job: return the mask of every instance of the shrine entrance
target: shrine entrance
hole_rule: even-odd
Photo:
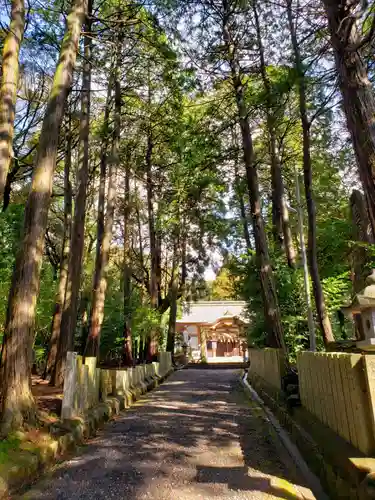
[[[195,361],[203,360],[212,361],[233,361],[233,358],[243,359],[247,347],[246,342],[246,333],[247,321],[244,313],[245,303],[238,301],[209,301],[190,304],[186,313],[181,320],[177,320],[177,332],[183,336],[183,342],[188,346],[191,357]]]
[[[237,317],[224,317],[219,319],[212,325],[202,327],[202,331],[201,338],[206,339],[206,358],[234,357],[243,356],[244,352],[244,322]],[[202,356],[204,351],[204,340],[201,344]]]

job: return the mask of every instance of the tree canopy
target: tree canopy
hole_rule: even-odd
[[[0,250],[1,426],[3,433],[37,417],[29,379],[33,363],[56,386],[63,383],[66,352],[72,350],[98,357],[101,363],[129,366],[136,362],[151,361],[160,348],[174,351],[175,322],[185,303],[194,300],[246,300],[249,320],[248,345],[279,347],[287,351],[292,363],[297,351],[309,348],[309,307],[305,296],[310,294],[319,350],[332,342],[362,336],[359,326],[342,316],[340,309],[360,289],[372,265],[375,224],[374,150],[375,136],[371,123],[375,108],[373,81],[374,2],[326,0],[299,1],[215,0],[108,0],[38,1],[2,0],[1,30],[0,147],[1,246]],[[307,244],[308,286],[304,286],[303,236]],[[209,271],[217,273],[214,280],[206,278]]]

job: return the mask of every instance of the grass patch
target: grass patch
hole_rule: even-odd
[[[0,441],[0,464],[3,464],[7,462],[12,454],[20,449],[21,440],[16,436],[9,436],[8,438],[1,440]]]

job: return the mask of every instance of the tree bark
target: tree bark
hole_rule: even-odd
[[[130,207],[130,168],[129,164],[130,158],[128,158],[125,168],[125,186],[124,209],[124,262],[123,266],[124,280],[124,330],[123,334],[124,338],[123,359],[123,364],[126,366],[133,366],[131,326],[131,277],[130,252]]]
[[[258,13],[256,0],[253,0],[252,4],[256,28],[259,53],[261,74],[266,96],[266,118],[269,143],[269,151],[271,163],[272,195],[273,230],[275,243],[284,249],[289,267],[294,268],[296,264],[296,254],[289,222],[289,214],[285,197],[285,193],[280,161],[277,150],[276,131],[276,125],[274,115],[274,105],[271,86],[267,73],[259,18]]]
[[[232,81],[238,112],[239,123],[241,131],[245,166],[246,172],[253,226],[253,231],[256,249],[257,265],[259,270],[262,290],[266,321],[268,325],[270,335],[269,340],[270,345],[279,347],[286,350],[281,321],[281,317],[268,249],[268,244],[261,209],[258,175],[254,160],[254,153],[251,132],[244,97],[244,87],[242,81],[239,63],[229,27],[230,16],[228,0],[223,0],[223,35],[228,63],[230,67]]]
[[[50,374],[56,362],[57,348],[60,334],[61,320],[65,302],[65,297],[68,279],[68,267],[70,250],[72,215],[72,188],[70,180],[72,145],[71,120],[69,115],[68,129],[66,139],[66,147],[64,171],[64,227],[63,240],[60,263],[60,271],[59,282],[51,328],[51,333],[48,356],[44,376],[45,379]]]
[[[69,260],[68,283],[65,299],[65,306],[61,322],[61,331],[58,346],[56,363],[51,378],[51,383],[56,386],[61,386],[64,380],[66,356],[67,352],[74,349],[74,338],[76,329],[80,287],[81,283],[82,262],[84,247],[84,238],[86,207],[87,188],[89,173],[89,136],[90,128],[91,52],[92,43],[91,38],[91,28],[92,0],[88,0],[88,6],[85,24],[84,51],[85,58],[84,62],[82,80],[81,103],[80,136],[80,142],[78,184],[76,189],[75,204],[70,256]]]
[[[0,92],[0,204],[3,197],[7,177],[13,154],[13,145],[14,129],[15,111],[19,74],[19,53],[24,34],[25,18],[25,11],[24,0],[12,0],[10,26],[4,44],[2,62],[2,74]]]
[[[372,84],[369,80],[365,61],[362,52],[361,39],[358,29],[355,10],[359,2],[344,0],[322,0],[326,10],[333,48],[335,53],[335,59],[341,93],[343,98],[343,107],[357,160],[359,175],[365,195],[367,208],[372,230],[373,238],[375,234],[375,131],[373,123],[375,114],[375,98]]]
[[[146,286],[149,291],[150,286],[149,277],[145,266],[143,246],[142,230],[141,223],[141,219],[139,206],[138,191],[136,181],[134,178],[134,190],[136,202],[135,207],[137,223],[137,234],[138,238],[139,256],[140,265],[142,270],[146,275],[144,279]]]
[[[97,233],[96,256],[96,265],[94,277],[94,290],[98,283],[98,277],[97,275],[98,271],[97,266],[101,258],[102,245],[105,229],[105,211],[106,189],[108,154],[109,143],[110,139],[109,122],[111,106],[111,101],[113,82],[112,74],[110,75],[108,85],[103,127],[103,139],[100,157],[100,168],[99,187],[98,200],[97,223]],[[110,71],[114,71],[112,67]]]
[[[109,255],[112,238],[116,198],[116,182],[119,163],[119,155],[121,124],[121,93],[119,67],[120,67],[121,55],[119,54],[116,61],[115,94],[114,129],[111,157],[108,174],[107,206],[103,236],[101,239],[98,232],[97,251],[93,288],[92,305],[89,323],[89,333],[86,345],[85,352],[85,356],[98,357],[99,355],[101,327],[104,319],[104,309],[107,284],[107,270],[109,259]]]
[[[146,173],[147,195],[148,220],[149,226],[150,252],[151,259],[150,276],[150,302],[152,308],[157,309],[158,305],[158,294],[157,271],[158,262],[156,234],[155,227],[155,219],[153,201],[153,191],[152,168],[152,158],[153,144],[151,132],[149,131],[146,155]]]
[[[86,9],[86,0],[76,0],[71,12],[68,17],[66,30],[42,127],[33,172],[32,183],[25,210],[25,218],[23,236],[16,260],[9,297],[4,340],[1,359],[1,402],[0,413],[2,417],[1,426],[2,432],[7,432],[11,429],[20,427],[24,422],[35,417],[35,403],[31,391],[31,364],[36,302],[39,291],[40,275],[48,211],[52,188],[52,182],[57,152],[59,131],[64,114],[67,93],[71,85],[81,31]]]
[[[370,262],[367,246],[374,244],[371,227],[367,211],[365,197],[360,191],[354,190],[351,195],[350,200],[353,234],[353,240],[360,242],[360,245],[355,246],[352,253],[353,289],[354,293],[358,293],[364,288]],[[354,315],[355,333],[357,340],[364,340],[365,334],[362,322],[360,315]]]
[[[237,161],[236,157],[234,166],[235,180],[235,188],[240,209],[240,213],[243,230],[243,233],[246,244],[246,248],[251,251],[252,247],[249,229],[248,225],[248,221],[244,199],[243,189],[241,189],[241,180],[239,175]]]
[[[155,230],[156,230],[156,250],[155,248],[156,254],[156,279],[158,295],[157,303],[159,308],[162,300],[162,234],[158,222],[160,219],[158,213],[156,216],[156,222],[157,222]]]
[[[292,12],[292,0],[287,0],[287,9],[288,21],[291,37],[296,72],[298,77],[299,109],[302,130],[303,148],[303,164],[305,193],[308,217],[308,252],[309,268],[312,281],[318,320],[322,334],[325,346],[334,341],[330,320],[326,308],[318,267],[316,235],[316,210],[313,196],[311,154],[310,127],[307,113],[305,76]]]
[[[97,226],[96,249],[96,265],[94,273],[94,280],[93,287],[97,286],[98,275],[97,277],[98,270],[97,266],[101,259],[100,254],[102,250],[102,246],[105,229],[105,205],[106,191],[107,165],[109,142],[110,138],[109,123],[111,104],[113,81],[112,74],[110,74],[108,84],[106,101],[102,131],[103,136],[100,157],[99,193],[98,194]],[[84,337],[82,339],[83,353],[85,352],[90,330],[90,324],[89,322],[91,318],[87,318],[87,312],[85,309],[84,313],[86,316],[84,323],[86,324],[86,329]],[[111,72],[114,70],[111,67]]]
[[[172,353],[173,358],[174,353],[176,330],[177,307],[178,285],[178,275],[177,248],[177,244],[175,243],[172,273],[172,279],[170,293],[171,297],[170,304],[170,308],[168,328],[167,339],[167,343],[166,350]]]
[[[147,140],[146,163],[147,202],[149,229],[150,251],[151,262],[150,269],[150,291],[150,307],[156,310],[158,307],[159,300],[158,269],[159,260],[158,253],[158,245],[157,236],[155,228],[155,219],[153,201],[153,191],[152,166],[152,162],[153,142],[151,128],[149,129]],[[144,341],[144,353],[143,358],[147,361],[151,361],[153,356],[152,347],[153,332],[151,332]]]

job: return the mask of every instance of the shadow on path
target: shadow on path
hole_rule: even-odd
[[[300,498],[288,483],[296,483],[299,479],[282,455],[282,451],[275,443],[271,429],[256,405],[247,401],[237,380],[238,372],[223,370],[182,370],[172,375],[164,384],[137,403],[113,422],[109,424],[72,459],[60,465],[23,498],[36,500],[134,499],[150,498],[157,500],[234,499],[238,500],[271,498],[292,499]]]

